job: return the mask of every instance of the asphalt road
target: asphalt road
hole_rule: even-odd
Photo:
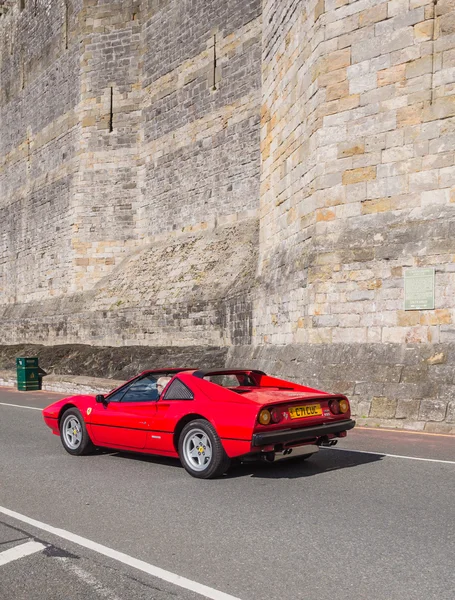
[[[455,591],[455,441],[453,437],[356,429],[334,449],[322,450],[306,462],[238,466],[222,479],[211,481],[194,480],[173,460],[106,452],[79,458],[69,456],[44,424],[40,412],[19,406],[43,407],[62,395],[0,390],[0,600],[79,600],[199,599],[203,596],[172,583],[172,577],[181,576],[210,588],[213,598],[222,598],[220,591],[243,600],[366,600],[454,600]],[[72,533],[150,565],[148,573],[73,541]],[[61,534],[23,522],[27,517],[64,530]],[[20,554],[24,548],[34,553],[2,564],[2,556],[9,557],[13,548]],[[152,574],[157,566],[172,574],[171,583]],[[26,517],[14,518],[1,509],[8,509]]]

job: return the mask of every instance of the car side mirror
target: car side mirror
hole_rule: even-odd
[[[104,396],[105,395],[99,394],[95,397],[97,403],[107,404],[106,400]]]

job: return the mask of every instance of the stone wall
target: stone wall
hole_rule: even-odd
[[[260,221],[259,288],[254,305],[254,346],[248,354],[256,365],[280,365],[274,369],[298,377],[300,368],[309,360],[312,383],[351,393],[358,404],[358,415],[373,418],[408,419],[419,428],[428,420],[428,430],[453,430],[453,407],[450,402],[454,392],[453,342],[455,333],[455,245],[453,233],[455,226],[455,35],[453,2],[428,0],[356,1],[338,0],[298,1],[265,0],[263,14],[263,70],[261,138],[262,163]],[[435,310],[404,311],[404,268],[431,266],[436,271]],[[442,355],[444,367],[429,366],[427,359]],[[407,368],[407,356],[413,356],[412,367]],[[240,349],[231,349],[234,359]]]
[[[454,7],[443,0],[434,7],[432,1],[396,0],[380,3],[374,0],[310,2],[269,0],[264,9],[261,225],[260,270],[265,292],[259,295],[256,323],[256,343],[441,343],[453,340],[455,276],[454,252],[455,196],[454,138],[455,124],[455,31],[443,23]],[[412,266],[433,266],[436,270],[436,311],[404,312],[403,269]]]
[[[249,344],[252,339],[252,291],[249,284],[254,278],[257,260],[258,225],[256,220],[243,221],[199,233],[189,233],[150,244],[123,261],[108,278],[103,279],[92,291],[54,300],[14,304],[4,308],[2,316],[2,339],[9,344],[26,342],[53,344],[89,342],[98,346],[148,345],[153,346],[228,346],[234,343]]]
[[[21,13],[18,2],[7,0],[8,13],[0,17],[0,209],[3,226],[0,232],[0,343],[89,343],[95,345],[205,346],[229,348],[228,364],[248,364],[352,396],[358,414],[374,423],[453,431],[455,308],[455,10],[453,0],[129,0],[125,2],[94,0],[26,2]],[[409,267],[435,267],[435,310],[404,311],[404,270]]]
[[[78,134],[78,120],[76,109],[79,99],[79,47],[74,34],[81,2],[73,0],[66,4],[62,2],[26,2],[24,11],[20,11],[19,3],[8,2],[11,10],[0,18],[0,221],[0,275],[1,305],[65,294],[70,289],[72,274],[71,242],[70,238],[75,177],[77,172]]]
[[[133,0],[114,2],[83,0],[68,2],[56,0],[26,1],[23,11],[19,2],[10,1],[0,20],[1,56],[0,217],[5,225],[0,232],[0,309],[3,318],[2,341],[13,343],[25,339],[36,342],[85,341],[94,344],[205,344],[251,340],[251,283],[256,268],[260,161],[261,1],[199,2],[196,15],[194,2]],[[239,272],[225,273],[233,255],[243,259]],[[134,281],[122,277],[134,260]],[[193,264],[190,245],[199,264]],[[102,297],[107,288],[111,297]]]

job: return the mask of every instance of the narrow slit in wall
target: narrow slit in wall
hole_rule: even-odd
[[[65,5],[65,25],[64,23],[65,29],[65,49],[68,49],[68,34],[69,30],[68,15],[69,11],[68,2],[66,2]]]
[[[216,34],[214,34],[213,39],[213,63],[212,84],[212,90],[216,90],[217,89],[216,82],[216,72],[217,64],[216,43]]]
[[[110,106],[109,125],[109,132],[113,132],[113,86],[111,86],[110,91]]]

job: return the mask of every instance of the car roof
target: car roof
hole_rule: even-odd
[[[261,375],[267,375],[263,371],[255,369],[249,369],[241,368],[243,369],[229,368],[222,368],[220,369],[197,370],[192,373],[195,377],[203,378],[209,375],[237,374],[238,373],[253,373]]]
[[[174,368],[176,367],[170,368],[165,367],[158,369],[145,370],[139,374],[143,375],[150,373],[163,373],[161,372],[177,373],[185,371],[193,371],[198,370],[193,367],[191,368]]]

